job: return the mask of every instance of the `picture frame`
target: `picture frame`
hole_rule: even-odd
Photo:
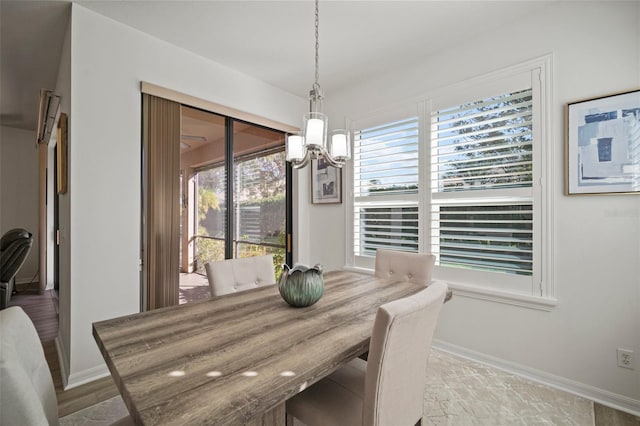
[[[67,152],[68,148],[67,144],[68,142],[67,137],[67,116],[65,113],[61,113],[59,118],[57,130],[57,174],[57,194],[65,194],[67,191]]]
[[[342,203],[342,169],[331,166],[324,158],[311,161],[311,184],[312,204],[321,204]]]
[[[569,195],[590,194],[640,194],[640,89],[568,103],[566,107],[565,180],[565,193]]]

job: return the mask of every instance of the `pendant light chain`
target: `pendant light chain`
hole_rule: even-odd
[[[315,81],[314,88],[319,88],[319,13],[318,9],[319,0],[315,0]]]
[[[319,0],[315,0],[315,81],[309,94],[309,112],[303,115],[303,124],[301,133],[288,135],[286,139],[286,161],[290,162],[293,168],[297,169],[302,168],[319,158],[324,158],[330,166],[342,168],[351,157],[350,152],[350,133],[344,129],[335,129],[328,137],[328,116],[322,112],[322,102],[324,98],[319,83]]]

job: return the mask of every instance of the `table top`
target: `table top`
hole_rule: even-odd
[[[368,349],[375,313],[381,304],[410,295],[424,288],[420,285],[376,278],[372,276],[341,271],[324,273],[325,287],[324,295],[314,306],[293,309],[282,300],[275,285],[227,295],[204,301],[165,308],[94,323],[93,335],[134,421],[139,424],[200,424],[233,425],[249,423]]]

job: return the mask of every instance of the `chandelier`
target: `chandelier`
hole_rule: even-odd
[[[334,129],[328,139],[328,117],[322,111],[322,101],[324,97],[319,84],[319,69],[318,65],[319,59],[319,35],[318,0],[315,0],[315,81],[309,94],[310,111],[303,116],[303,125],[301,133],[288,135],[286,139],[286,159],[296,169],[304,167],[312,160],[323,158],[331,165],[335,167],[342,167],[350,157],[350,133],[345,129]]]

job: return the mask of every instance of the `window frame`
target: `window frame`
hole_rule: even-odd
[[[545,142],[540,136],[541,121],[537,117],[539,110],[539,88],[542,84],[539,67],[527,71],[515,73],[510,76],[504,76],[497,81],[489,84],[473,84],[430,99],[430,107],[423,118],[431,124],[432,114],[439,110],[521,90],[530,85],[532,90],[533,177],[531,187],[495,189],[486,189],[455,192],[443,192],[433,191],[430,185],[432,177],[429,177],[428,188],[430,198],[434,200],[446,200],[452,203],[468,201],[480,204],[493,201],[498,204],[531,203],[533,208],[533,275],[528,277],[488,272],[478,270],[435,266],[433,276],[451,283],[472,283],[479,287],[519,294],[542,296],[541,283],[539,272],[540,261],[537,257],[539,243],[541,236],[538,224],[540,217],[536,207],[541,194],[539,165],[540,151]],[[430,216],[427,231],[431,241],[431,208],[433,203],[429,202],[425,207]],[[429,148],[433,146],[431,135],[435,132],[431,131],[425,138]],[[425,250],[430,251],[429,245]]]
[[[457,268],[435,267],[434,279],[446,281],[455,293],[463,296],[493,301],[542,310],[550,310],[557,305],[556,293],[552,273],[553,268],[552,195],[553,172],[551,158],[552,142],[550,134],[552,56],[547,55],[424,94],[411,101],[353,121],[347,120],[351,129],[364,129],[379,126],[409,117],[417,111],[419,119],[419,252],[429,252],[431,248],[431,172],[430,168],[431,132],[431,112],[440,109],[521,89],[523,79],[530,79],[533,101],[533,181],[531,189],[534,219],[533,257],[534,273],[530,278],[531,285],[524,289],[512,280],[508,274],[485,273],[477,270],[469,270],[453,274],[448,271]],[[347,226],[347,252],[346,267],[350,269],[371,272],[374,268],[375,259],[356,256],[354,252],[354,220],[353,162],[345,169],[348,184],[346,212]],[[504,275],[503,285],[495,285],[495,275]]]

